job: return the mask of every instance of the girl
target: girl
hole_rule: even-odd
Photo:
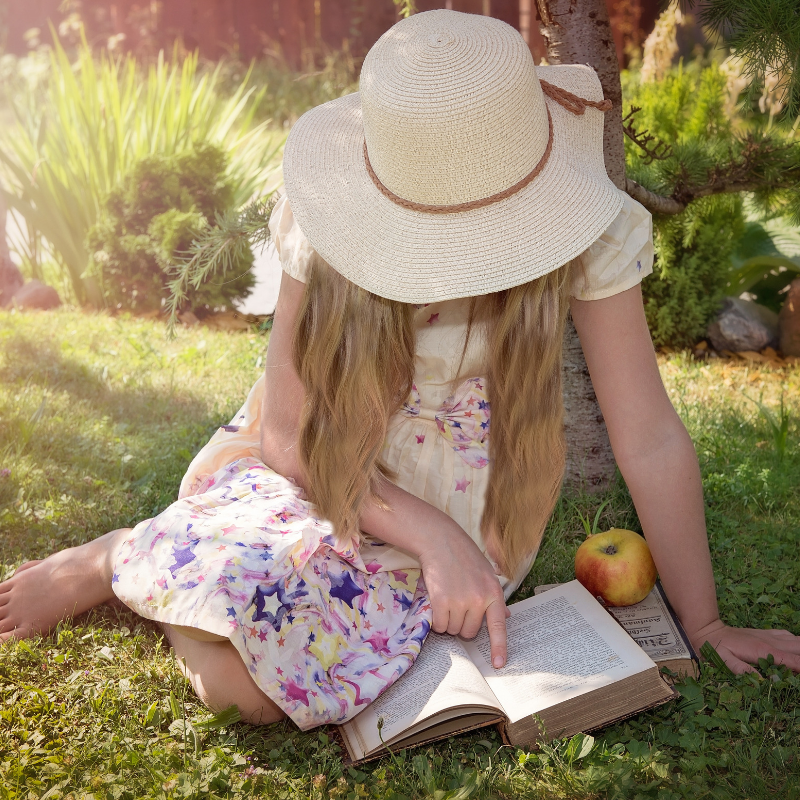
[[[284,271],[264,375],[240,412],[195,458],[181,486],[179,500],[156,518],[20,568],[0,589],[0,632],[4,638],[46,632],[60,619],[117,596],[138,613],[161,622],[199,697],[213,710],[236,703],[246,719],[267,724],[287,714],[302,728],[349,719],[412,666],[429,629],[472,637],[486,618],[497,668],[506,661],[505,600],[529,570],[559,490],[564,462],[561,347],[565,315],[571,307],[621,472],[627,482],[664,585],[696,648],[708,639],[737,673],[766,655],[800,670],[800,640],[786,631],[733,630],[719,620],[705,528],[700,474],[692,443],[664,392],[644,317],[639,283],[652,269],[650,214],[611,184],[604,170],[602,144],[604,101],[595,72],[583,66],[535,67],[520,34],[498,20],[437,10],[401,21],[382,37],[364,60],[359,92],[311,110],[293,128],[283,157],[286,191],[269,223]]]

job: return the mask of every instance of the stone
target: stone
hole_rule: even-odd
[[[708,337],[716,351],[720,352],[726,350],[734,352],[751,351],[759,351],[768,346],[776,346],[778,342],[778,315],[769,309],[754,302],[737,298],[727,297],[717,317],[708,327]]]
[[[7,307],[11,304],[12,298],[15,294],[23,285],[24,281],[23,277],[18,268],[10,259],[6,259],[0,256],[0,307]]]
[[[13,296],[12,302],[15,307],[21,310],[39,309],[43,310],[47,310],[55,308],[61,305],[60,299],[55,289],[37,280],[33,280],[23,285]]]
[[[780,348],[784,356],[800,357],[800,278],[796,278],[791,283],[779,315],[780,337]]]
[[[200,321],[195,314],[191,311],[186,311],[179,314],[178,318],[181,323],[187,326],[192,327],[199,325]]]

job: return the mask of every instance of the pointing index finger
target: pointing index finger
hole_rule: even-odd
[[[499,669],[506,665],[507,657],[506,610],[504,602],[496,600],[487,607],[485,614],[490,643],[492,664],[494,668]]]

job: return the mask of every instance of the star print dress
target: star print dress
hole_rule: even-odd
[[[257,684],[301,729],[347,721],[407,671],[416,658],[431,626],[431,611],[418,563],[408,553],[369,537],[342,543],[297,486],[262,463],[259,442],[263,376],[229,425],[222,426],[192,462],[182,482],[178,500],[158,516],[136,526],[120,550],[112,580],[116,595],[140,615],[165,623],[199,629],[231,640]],[[417,348],[415,377],[411,395],[391,420],[382,456],[399,486],[449,514],[485,552],[479,527],[489,475],[490,408],[483,366],[483,338],[478,328],[463,351],[469,308],[468,298],[416,307]],[[575,294],[580,300],[607,297],[636,285],[652,268],[653,253],[650,214],[626,195],[623,210],[602,237],[582,255],[584,277]],[[304,280],[311,248],[293,218],[289,203],[282,197],[273,211],[269,227],[284,270],[295,279]],[[499,576],[507,598],[531,568],[528,563],[516,576]]]

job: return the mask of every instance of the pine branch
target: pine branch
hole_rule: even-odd
[[[247,206],[240,212],[234,211],[217,217],[214,226],[207,227],[199,237],[193,241],[189,250],[175,259],[172,268],[173,279],[168,282],[169,295],[166,302],[168,334],[173,337],[180,308],[186,300],[189,286],[197,288],[210,277],[219,273],[223,275],[231,271],[233,265],[241,259],[247,249],[266,246],[270,239],[268,220],[276,200],[272,198],[265,201],[256,201]]]
[[[725,193],[758,191],[766,189],[772,191],[795,188],[800,184],[800,164],[796,163],[781,171],[781,175],[775,175],[775,161],[782,160],[781,156],[798,149],[794,143],[776,144],[771,140],[765,139],[758,140],[751,136],[744,140],[742,149],[726,163],[716,165],[709,170],[706,183],[698,186],[679,179],[673,194],[678,201],[687,204],[696,198]]]
[[[793,119],[800,111],[800,20],[797,0],[705,0],[701,3],[696,0],[683,0],[683,4],[690,8],[698,4],[699,21],[719,35],[722,40],[745,61],[745,74],[749,80],[747,99],[750,103],[762,90],[769,76],[781,76],[783,80],[780,100],[784,104],[787,116]]]
[[[671,157],[673,153],[673,148],[649,133],[649,131],[645,130],[640,132],[635,129],[633,125],[633,121],[636,113],[642,110],[641,107],[632,105],[629,112],[622,119],[623,131],[633,143],[645,152],[644,163],[648,165],[655,160],[665,160]],[[655,142],[655,146],[649,147],[651,142]]]
[[[686,163],[677,158],[672,174],[668,176],[672,191],[668,194],[661,194],[645,187],[630,178],[626,178],[626,192],[653,213],[673,215],[682,212],[688,204],[699,198],[728,193],[754,192],[773,195],[785,190],[796,193],[800,183],[800,143],[790,140],[783,142],[764,137],[750,136],[731,145],[727,159],[717,161],[703,171],[699,180],[696,168],[690,170]],[[799,198],[793,198],[795,204]]]
[[[631,197],[653,213],[661,214],[674,215],[683,211],[687,206],[671,197],[663,196],[649,190],[630,178],[626,178],[626,191]]]

